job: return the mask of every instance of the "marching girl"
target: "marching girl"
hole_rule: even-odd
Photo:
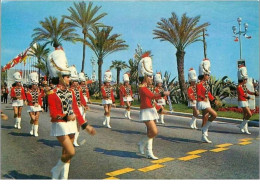
[[[42,98],[43,92],[41,92],[38,86],[37,86],[39,82],[38,79],[38,73],[36,72],[32,72],[31,74],[30,72],[29,78],[31,86],[31,89],[28,89],[28,91],[26,93],[27,102],[28,108],[27,112],[29,113],[31,120],[30,122],[32,126],[31,129],[30,134],[36,136],[34,137],[38,137],[39,115],[42,110],[42,106],[43,104],[42,102]]]
[[[241,65],[238,70],[237,77],[238,75],[238,82],[239,84],[237,88],[238,98],[238,107],[243,109],[243,120],[239,127],[242,133],[252,134],[248,131],[248,122],[252,114],[250,110],[248,104],[248,100],[251,98],[247,95],[249,94],[252,95],[256,95],[256,92],[251,92],[247,89],[246,85],[248,76],[247,74],[247,70],[245,66]]]
[[[80,87],[78,82],[79,80],[78,74],[76,69],[75,66],[70,66],[69,68],[71,72],[70,81],[71,79],[71,85],[70,87],[76,97],[77,103],[77,107],[78,107],[83,118],[84,120],[85,118],[85,113],[87,105],[87,104],[84,97],[82,93],[81,87]],[[79,144],[77,142],[77,138],[78,140],[80,130],[80,126],[78,124],[78,131],[75,133],[74,146],[79,146]]]
[[[20,72],[15,72],[13,75],[13,76],[15,80],[15,84],[11,89],[11,95],[10,95],[12,100],[13,100],[12,104],[14,111],[14,117],[16,121],[14,127],[20,129],[21,129],[21,116],[23,105],[23,101],[27,99],[26,98],[25,94],[24,89],[21,84],[21,76]]]
[[[190,85],[188,88],[187,92],[188,94],[188,107],[191,107],[193,111],[193,115],[189,125],[193,129],[198,129],[196,125],[196,121],[198,117],[199,113],[199,111],[196,106],[197,103],[196,98],[197,100],[196,88],[196,84],[197,78],[196,71],[192,68],[190,68],[188,73],[188,77]]]
[[[57,84],[57,87],[50,91],[48,98],[49,108],[52,123],[51,132],[51,136],[55,136],[60,143],[62,147],[62,154],[57,164],[53,167],[51,171],[52,175],[52,179],[68,179],[69,169],[70,163],[72,158],[75,154],[75,149],[73,145],[75,134],[78,130],[77,129],[77,120],[83,130],[87,129],[86,130],[89,134],[94,135],[96,130],[91,126],[83,118],[77,106],[77,101],[74,92],[69,89],[70,73],[67,60],[65,54],[62,49],[58,49],[53,52],[49,55],[47,64],[53,84]]]
[[[162,97],[158,99],[156,99],[157,103],[158,106],[157,106],[159,115],[161,119],[161,123],[163,124],[165,123],[164,120],[165,110],[164,112],[164,107],[166,104],[167,97],[165,96]],[[155,76],[155,82],[156,86],[155,89],[155,93],[159,93],[160,94],[164,92],[164,88],[162,86],[163,81],[161,77],[161,73],[158,72]]]
[[[86,80],[85,76],[83,72],[80,72],[79,75],[79,84],[81,88],[83,95],[84,98],[86,103],[90,103],[91,104],[90,96],[88,86],[87,86],[88,84],[94,82],[91,80],[86,81]],[[85,116],[85,112],[83,117],[84,118]],[[88,105],[87,108],[88,109],[89,109]]]
[[[130,111],[131,103],[133,100],[133,95],[131,85],[129,83],[129,74],[125,73],[127,74],[124,74],[123,78],[124,84],[120,86],[120,94],[121,98],[120,99],[125,103],[126,107],[125,114],[124,113],[125,118],[132,119],[130,115]]]
[[[217,113],[211,108],[210,101],[214,101],[217,103],[215,99],[212,95],[210,91],[210,87],[208,83],[208,82],[210,78],[210,62],[208,59],[204,59],[200,64],[199,69],[199,78],[200,82],[197,85],[197,90],[196,88],[197,94],[197,104],[198,110],[202,110],[202,141],[209,143],[212,143],[212,141],[208,140],[208,129],[217,116]]]
[[[159,118],[156,110],[152,104],[152,99],[154,99],[169,95],[169,92],[164,92],[160,94],[156,93],[154,93],[148,89],[148,86],[152,84],[153,80],[152,60],[149,56],[149,53],[145,53],[142,57],[141,61],[139,63],[138,70],[140,83],[139,87],[140,101],[141,99],[140,110],[140,120],[144,122],[147,128],[147,136],[143,137],[139,143],[138,144],[139,148],[139,152],[142,154],[146,154],[146,157],[150,159],[158,159],[158,157],[154,156],[152,149],[153,143],[153,139],[157,134],[158,132],[155,120]],[[145,151],[146,148],[146,153]]]
[[[111,128],[110,123],[110,118],[111,106],[114,105],[115,101],[114,95],[113,93],[113,89],[110,83],[112,80],[112,74],[110,70],[107,70],[104,75],[104,84],[101,88],[102,97],[103,97],[102,101],[102,105],[104,105],[104,109],[105,113],[104,112],[105,118],[103,125],[105,125],[109,128]]]

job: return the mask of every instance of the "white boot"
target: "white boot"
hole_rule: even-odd
[[[162,113],[161,118],[161,123],[164,124],[165,123],[164,120],[164,115]]]
[[[107,127],[110,128],[111,128],[110,123],[110,117],[111,116],[107,117],[106,122],[107,120]]]
[[[18,126],[18,118],[16,116],[15,120],[15,124],[14,127],[17,128]]]
[[[149,139],[146,135],[145,137],[144,137],[139,141],[138,146],[139,153],[143,155],[145,154],[145,149],[144,149]]]
[[[129,111],[125,110],[124,117],[127,118],[128,118],[128,112]]]
[[[192,129],[194,129],[194,120],[196,119],[193,115],[192,118],[189,124]]]
[[[61,174],[61,171],[65,163],[60,160],[58,162],[51,170],[52,175],[52,179],[59,179]]]
[[[34,136],[37,137],[38,137],[38,125],[34,125]]]
[[[208,121],[204,127],[201,128],[203,129],[201,129],[203,134],[207,136],[208,136],[208,130],[209,126],[213,123],[209,121]]]
[[[34,133],[34,124],[30,124],[32,125],[30,132],[30,135],[33,135]]]
[[[20,129],[21,129],[21,118],[17,118],[17,128]]]
[[[105,120],[103,121],[103,125],[106,125],[107,121],[107,117],[105,115]]]
[[[130,111],[127,111],[128,119],[132,119],[130,115]]]
[[[251,134],[248,130],[248,120],[244,120],[246,121],[246,126],[245,124],[244,130],[246,134]]]
[[[212,141],[208,140],[207,135],[206,137],[205,133],[202,133],[202,141],[209,143],[212,143]]]
[[[158,160],[159,158],[155,156],[154,155],[152,150],[153,138],[149,138],[147,141],[147,152],[146,156],[149,160],[150,159]]]
[[[194,129],[198,129],[196,125],[197,118],[196,117],[193,123],[193,127]]]
[[[246,120],[243,120],[239,127],[241,132],[244,133],[245,133]]]
[[[64,163],[64,164],[61,170],[60,179],[64,179],[67,180],[68,179],[69,171],[70,163]]]
[[[78,135],[79,137],[79,132],[77,132],[76,131],[74,140],[73,144],[76,148],[77,147],[80,145],[77,143]]]

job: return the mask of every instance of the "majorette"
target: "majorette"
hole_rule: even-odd
[[[129,78],[130,74],[129,73],[125,73],[123,77],[123,85],[120,86],[120,100],[124,101],[120,104],[123,105],[124,105],[125,102],[126,107],[125,114],[124,113],[125,118],[131,119],[130,112],[131,103],[133,100],[133,95],[131,85],[129,83]]]
[[[77,103],[77,107],[78,107],[83,118],[84,120],[85,118],[85,114],[87,106],[87,104],[83,95],[81,87],[79,85],[79,78],[75,65],[69,67],[69,68],[71,72],[70,81],[71,79],[71,86],[70,90],[72,90],[73,91],[75,96],[76,96]],[[80,125],[78,124],[77,126],[78,130],[75,134],[74,142],[74,146],[79,146],[79,144],[77,142],[79,135],[80,129]]]
[[[168,97],[164,96],[160,98],[157,98],[156,100],[158,109],[157,110],[161,119],[161,123],[163,124],[165,123],[164,120],[165,110],[164,112],[164,107],[166,104],[167,98]],[[157,74],[156,72],[155,79],[155,84],[156,86],[154,90],[155,90],[155,93],[159,93],[160,94],[164,92],[163,83],[162,76],[161,78],[161,74],[159,71]]]
[[[251,92],[247,89],[246,85],[248,77],[246,66],[240,65],[238,69],[237,75],[238,79],[238,83],[239,83],[237,88],[238,100],[238,107],[243,109],[243,120],[239,127],[242,133],[252,134],[248,131],[248,122],[252,114],[249,108],[248,101],[250,98],[248,95],[248,94],[253,95],[257,95],[257,93],[255,92]]]
[[[216,101],[214,97],[212,95],[210,91],[210,87],[208,83],[208,82],[210,78],[210,61],[207,59],[205,59],[200,63],[199,68],[199,78],[200,82],[197,85],[197,104],[198,110],[202,110],[202,141],[204,141],[208,143],[212,143],[212,141],[208,140],[208,129],[211,124],[212,124],[213,120],[217,117],[217,113],[211,108],[210,101]],[[206,116],[210,113],[210,117]]]
[[[196,125],[196,121],[198,117],[199,113],[199,110],[197,110],[197,101],[196,84],[197,78],[196,71],[192,68],[190,68],[188,73],[188,77],[190,85],[189,86],[187,91],[188,97],[188,107],[191,107],[193,110],[193,114],[192,118],[190,122],[190,127],[193,129],[198,129]]]
[[[92,83],[94,81],[90,80],[86,81],[86,78],[83,72],[80,72],[79,75],[79,83],[82,90],[82,92],[86,102],[89,103],[91,103],[89,90],[88,88],[88,84]]]
[[[42,110],[43,102],[42,104],[42,99],[44,92],[39,89],[38,85],[39,81],[38,78],[38,74],[37,72],[33,72],[29,74],[29,79],[30,89],[26,92],[27,104],[28,106],[27,113],[28,111],[31,119],[30,124],[32,125],[31,127],[30,134],[36,136],[37,138],[38,134],[39,120],[40,113]]]
[[[12,101],[12,106],[14,110],[15,125],[13,126],[16,128],[21,129],[21,114],[23,105],[23,101],[27,99],[26,98],[25,94],[24,89],[21,84],[21,80],[22,80],[20,72],[15,72],[13,75],[15,82],[15,86],[11,88],[11,96],[10,94]]]
[[[103,125],[105,125],[109,128],[111,128],[110,123],[110,118],[111,106],[114,105],[115,101],[114,95],[113,93],[113,89],[110,83],[112,80],[112,74],[110,70],[107,70],[104,75],[104,80],[103,78],[104,84],[101,88],[102,97],[103,97],[102,101],[102,105],[104,105],[104,109],[105,113],[104,112],[105,118]]]
[[[49,108],[51,119],[52,124],[51,133],[52,136],[56,136],[62,147],[62,155],[57,164],[51,169],[52,175],[52,179],[68,179],[69,170],[70,162],[72,158],[75,154],[75,149],[73,145],[74,136],[77,131],[77,127],[76,118],[80,125],[81,125],[82,129],[86,129],[89,134],[94,135],[95,133],[95,129],[89,125],[87,121],[83,119],[77,106],[77,101],[74,92],[69,89],[70,74],[71,73],[68,67],[68,63],[64,51],[60,49],[54,51],[49,55],[47,64],[51,79],[53,84],[58,84],[56,88],[51,91],[48,97]]]
[[[145,53],[140,61],[138,66],[138,70],[139,80],[141,84],[139,86],[139,91],[141,103],[140,106],[140,120],[144,122],[146,124],[147,130],[147,136],[143,137],[139,143],[138,144],[139,148],[139,152],[142,154],[146,154],[146,157],[149,158],[154,159],[158,159],[158,157],[154,156],[152,148],[153,146],[153,139],[157,134],[158,132],[157,127],[155,123],[155,120],[159,118],[157,112],[152,103],[152,99],[160,98],[166,95],[166,96],[169,95],[169,92],[164,92],[160,94],[151,92],[147,87],[153,83],[153,77],[152,60],[148,53]]]

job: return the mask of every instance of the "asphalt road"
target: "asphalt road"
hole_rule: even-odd
[[[241,134],[237,124],[232,123],[214,122],[209,131],[209,139],[213,141],[213,144],[201,143],[201,130],[191,130],[188,125],[190,118],[171,116],[165,116],[166,125],[158,125],[159,135],[155,138],[153,147],[154,154],[160,158],[158,161],[152,161],[137,153],[137,143],[145,134],[146,130],[144,124],[138,121],[139,115],[139,111],[132,111],[132,121],[128,120],[123,117],[124,110],[119,108],[112,108],[111,119],[111,123],[112,129],[105,128],[102,124],[104,118],[103,113],[103,107],[96,105],[90,105],[91,111],[87,112],[87,117],[92,126],[96,128],[97,134],[93,136],[88,135],[85,131],[81,131],[79,137],[80,147],[76,147],[76,155],[73,157],[70,168],[69,179],[259,179],[259,128],[249,127],[251,135]],[[13,111],[11,105],[2,104],[2,110],[9,116],[9,120],[5,121],[1,121],[1,179],[51,179],[51,175],[50,170],[57,162],[61,154],[61,147],[56,138],[50,136],[50,129],[51,125],[50,120],[49,113],[42,113],[40,116],[39,137],[34,137],[29,135],[30,126],[29,121],[29,116],[26,112],[25,106],[22,114],[22,130],[14,129]],[[202,121],[198,121],[199,128]]]

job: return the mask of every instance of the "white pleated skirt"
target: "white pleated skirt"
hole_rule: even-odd
[[[145,109],[141,109],[140,112],[139,119],[142,121],[147,121],[159,119],[158,113],[157,112],[155,108],[149,108]]]
[[[111,104],[112,104],[112,100],[110,99],[104,100],[106,99],[102,99],[102,105]]]
[[[78,131],[77,127],[77,123],[75,119],[74,121],[62,122],[54,122],[52,123],[51,132],[51,136],[62,136],[70,134],[74,134]]]
[[[248,107],[249,105],[248,106],[248,101],[238,101],[238,108]]]
[[[42,109],[40,105],[36,106],[38,107],[32,106],[28,106],[27,108],[27,112],[42,112]]]
[[[198,102],[197,103],[197,109],[199,110],[203,110],[207,108],[211,108],[210,102],[209,101],[205,102],[204,101],[200,101]]]
[[[197,105],[197,101],[195,100],[193,101],[188,101],[188,107],[196,107]]]
[[[84,96],[85,101],[88,103],[89,101],[87,97],[88,96]]]
[[[161,98],[163,99],[159,99],[157,104],[161,106],[167,105],[166,104],[166,103],[165,99]]]
[[[129,102],[133,101],[132,97],[130,96],[126,97],[123,97],[123,100],[124,102],[129,101]]]
[[[23,100],[13,100],[12,105],[14,107],[18,107],[23,106]]]

